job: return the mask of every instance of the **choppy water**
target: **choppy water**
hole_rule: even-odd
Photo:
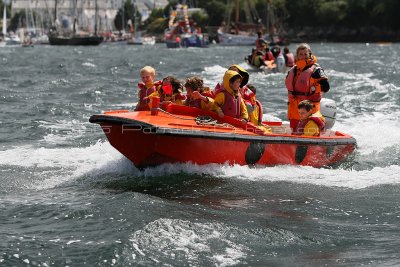
[[[140,171],[108,144],[99,126],[88,123],[89,116],[110,109],[131,109],[136,101],[135,91],[139,69],[145,65],[155,65],[159,78],[171,74],[183,79],[192,75],[203,76],[207,85],[213,86],[220,81],[227,65],[238,63],[247,68],[242,60],[251,48],[233,47],[218,47],[169,50],[160,44],[153,48],[143,46],[103,45],[96,47],[55,47],[45,46],[4,48],[0,51],[0,266],[286,266],[400,266],[400,184],[400,71],[399,67],[400,45],[352,44],[311,44],[314,52],[330,78],[332,90],[326,96],[335,100],[339,110],[335,129],[351,134],[357,139],[358,149],[353,159],[333,168],[317,168],[292,166],[280,166],[254,169],[244,166],[223,166],[219,165],[197,166],[189,164],[165,165]],[[268,114],[284,120],[286,114],[284,74],[251,73],[250,81],[254,84]]]

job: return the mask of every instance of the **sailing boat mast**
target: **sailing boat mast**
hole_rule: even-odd
[[[55,0],[54,13],[54,27],[56,27],[57,23],[57,6],[58,2],[59,1]]]
[[[77,0],[75,0],[73,4],[74,5],[73,8],[73,18],[74,16],[73,25],[73,35],[77,34],[76,33],[76,29],[77,17]]]
[[[236,26],[238,25],[239,21],[239,0],[236,0],[235,5],[235,22]]]
[[[95,0],[95,20],[94,31],[94,35],[97,36],[97,25],[98,9],[98,5],[97,0]]]
[[[3,23],[2,28],[3,26],[2,32],[5,39],[7,32],[6,26],[7,28],[6,19],[6,3],[4,3],[3,16]]]
[[[138,20],[136,12],[136,7],[135,2],[136,1],[132,0],[133,9],[134,15],[133,13],[134,17],[134,34],[135,38],[138,38],[139,37],[137,32],[138,30],[138,25],[137,27],[138,21]]]

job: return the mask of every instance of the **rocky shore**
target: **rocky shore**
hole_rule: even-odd
[[[356,29],[342,28],[338,29],[332,26],[328,28],[314,28],[292,29],[286,32],[286,36],[290,42],[305,42],[303,41],[312,42],[400,42],[400,31],[387,30],[376,27],[367,27]]]

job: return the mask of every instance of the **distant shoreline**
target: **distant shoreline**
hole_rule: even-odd
[[[306,40],[309,42],[337,42],[341,43],[346,42],[361,43],[378,42],[400,42],[400,31],[386,30],[375,27],[367,27],[359,29],[347,29],[345,28],[335,29],[332,27],[328,28],[305,28],[301,30],[295,30],[287,31],[287,39],[291,42],[302,42]]]

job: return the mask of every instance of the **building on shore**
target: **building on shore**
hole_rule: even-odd
[[[98,31],[114,31],[114,20],[119,10],[123,5],[126,0],[41,0],[11,0],[12,10],[12,16],[19,12],[27,12],[27,18],[32,17],[33,22],[33,13],[36,13],[36,28],[43,28],[55,21],[62,27],[66,29],[72,29],[73,21],[76,17],[80,29],[90,32],[94,32],[96,18],[96,9],[97,11],[97,25]],[[131,0],[141,14],[143,20],[147,19],[154,8],[163,8],[168,4],[168,0]],[[57,20],[55,20],[56,9],[57,11]]]

